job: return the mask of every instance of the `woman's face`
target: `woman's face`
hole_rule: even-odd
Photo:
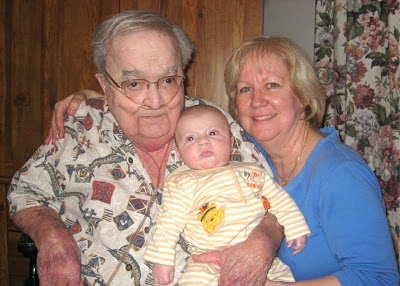
[[[303,105],[292,89],[289,71],[285,63],[277,56],[273,54],[267,54],[261,57],[250,54],[245,57],[237,83],[237,108],[241,125],[250,135],[260,143],[265,142],[280,142],[291,135],[299,124],[301,118],[304,118],[304,110]]]

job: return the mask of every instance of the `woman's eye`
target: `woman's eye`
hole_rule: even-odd
[[[274,88],[278,87],[278,84],[276,83],[268,83],[267,85],[266,83],[267,88]]]
[[[239,93],[244,93],[249,91],[252,89],[249,87],[244,87],[239,89]]]

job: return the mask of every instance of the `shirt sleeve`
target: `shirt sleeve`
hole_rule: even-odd
[[[154,228],[152,237],[147,247],[144,255],[144,259],[151,262],[156,263],[174,266],[175,256],[175,247],[183,230],[186,223],[186,219],[189,215],[187,209],[184,205],[184,201],[182,198],[183,193],[179,191],[179,184],[174,180],[174,176],[168,176],[166,184],[163,194],[163,200],[160,209],[158,210],[156,224]]]
[[[398,272],[384,206],[378,183],[372,172],[367,167],[347,160],[338,167],[328,176],[328,180],[323,184],[319,201],[316,205],[316,210],[319,215],[321,225],[329,247],[332,253],[338,260],[341,267],[340,271],[333,273],[343,285],[398,285]]]
[[[42,145],[20,170],[14,175],[9,189],[7,198],[10,208],[10,215],[12,216],[18,211],[29,207],[40,206],[45,206],[50,207],[59,213],[61,208],[63,197],[63,188],[65,182],[68,178],[58,168],[58,159],[66,139],[57,140],[56,145]]]
[[[265,182],[262,193],[270,203],[270,208],[268,211],[275,215],[278,221],[284,228],[285,236],[287,240],[291,240],[299,237],[303,235],[310,235],[311,232],[302,213],[298,207],[296,203],[288,193],[280,186],[266,173]]]

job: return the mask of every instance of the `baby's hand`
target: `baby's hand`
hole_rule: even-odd
[[[287,247],[290,248],[292,247],[294,250],[293,255],[295,255],[297,254],[305,248],[307,240],[307,235],[304,235],[292,240],[287,241]],[[294,243],[295,241],[295,245]]]
[[[162,264],[154,263],[153,266],[152,274],[154,279],[154,282],[157,284],[166,285],[172,282],[174,277],[174,266],[171,266]]]

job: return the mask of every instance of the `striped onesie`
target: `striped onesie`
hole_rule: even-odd
[[[189,246],[189,251],[193,254],[199,254],[212,250],[221,250],[245,240],[253,229],[260,223],[266,212],[263,203],[267,200],[270,204],[269,211],[277,217],[278,221],[284,228],[285,235],[288,241],[305,234],[309,235],[310,231],[300,210],[290,195],[273,180],[260,166],[251,163],[237,162],[231,162],[226,166],[211,169],[193,170],[186,166],[180,167],[168,176],[164,190],[162,205],[157,214],[157,220],[152,236],[143,259],[151,262],[174,266],[175,256],[175,246],[182,232],[184,237]],[[178,285],[218,285],[219,274],[210,264],[194,262],[190,257],[186,269],[178,281]],[[280,259],[276,257],[267,276],[269,280],[283,281],[294,281],[291,271]]]

